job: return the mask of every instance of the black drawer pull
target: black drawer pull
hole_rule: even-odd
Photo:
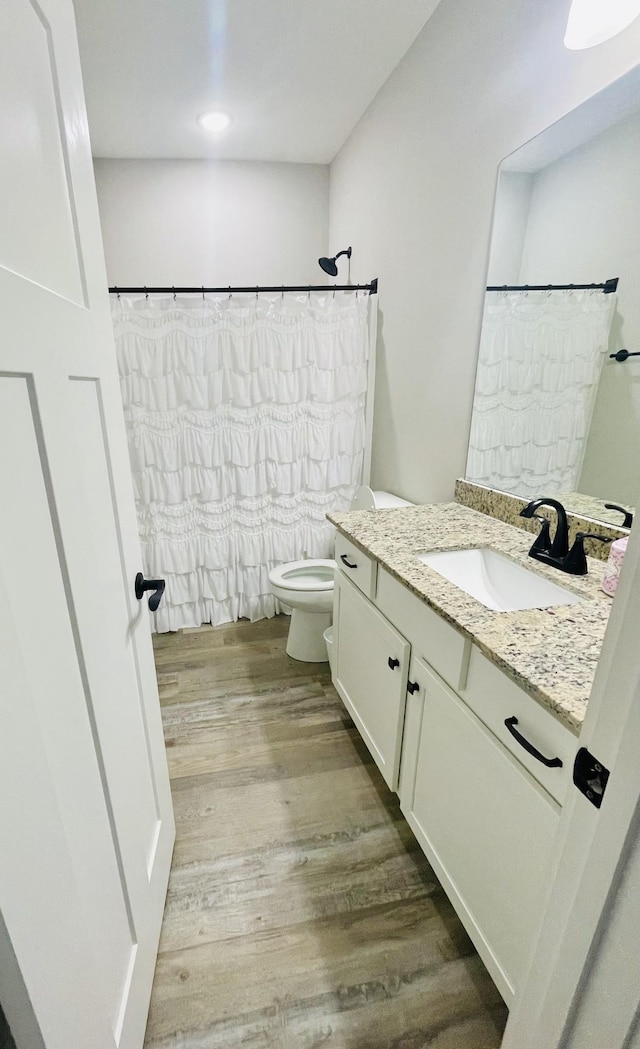
[[[391,670],[393,670],[400,666],[400,660],[394,657],[388,657],[388,665]]]
[[[407,688],[408,692],[412,695],[417,691],[419,691],[419,686],[418,682],[414,682],[408,681]]]
[[[562,767],[563,763],[559,757],[551,758],[547,758],[540,752],[523,736],[519,733],[515,727],[518,723],[518,719],[514,716],[506,719],[504,723],[509,732],[524,749],[532,756],[549,768],[556,767]]]
[[[347,567],[351,569],[355,569],[358,567],[356,563],[349,562],[346,555],[342,554],[340,558],[343,564]]]

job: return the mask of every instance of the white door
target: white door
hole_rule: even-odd
[[[0,921],[0,996],[11,1027],[26,1026],[15,994],[5,996],[4,975],[15,961],[46,1049],[131,1049],[142,1045],[174,835],[174,828],[146,604],[135,599],[133,588],[140,557],[110,318],[72,5],[70,0],[2,0],[0,7]]]
[[[634,524],[605,638],[580,742],[610,773],[600,809],[595,807],[576,787],[571,786],[560,818],[560,861],[526,986],[508,1021],[503,1049],[634,1049],[640,1046],[640,765],[640,660],[637,637],[640,620],[640,533]]]

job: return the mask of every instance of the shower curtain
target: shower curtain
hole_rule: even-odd
[[[606,352],[616,296],[598,291],[555,291],[488,293],[485,301],[466,477],[481,484],[531,498],[577,489],[603,359]]]
[[[303,557],[332,557],[333,530],[324,513],[347,508],[362,477],[369,342],[367,294],[358,293],[251,296],[146,297],[113,299],[112,310],[145,576],[166,578],[166,594],[155,616],[155,630],[166,631],[210,622],[215,625],[245,617],[254,621],[279,611],[269,589],[268,572],[274,565]]]

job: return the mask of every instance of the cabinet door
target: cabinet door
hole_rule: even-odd
[[[397,632],[352,583],[337,572],[335,582],[335,603],[334,632],[337,648],[334,684],[389,787],[394,790],[397,786],[410,649],[408,642]]]
[[[554,838],[560,808],[445,684],[423,666],[419,677],[424,696],[419,743],[410,801],[403,791],[402,808],[437,875],[508,1005],[521,988],[545,903]]]

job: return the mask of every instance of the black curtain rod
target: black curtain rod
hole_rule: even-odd
[[[612,278],[603,283],[591,284],[526,285],[514,286],[505,285],[503,286],[487,286],[486,291],[539,291],[562,290],[602,290],[604,294],[616,293],[618,284],[619,278]]]
[[[372,296],[378,293],[378,278],[374,278],[369,284],[340,285],[270,286],[222,287],[125,287],[113,286],[108,289],[110,294],[181,294],[251,294],[268,293],[279,294],[287,292],[368,291]]]

